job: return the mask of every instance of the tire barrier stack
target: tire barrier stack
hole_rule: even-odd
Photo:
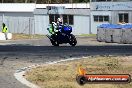
[[[111,43],[115,43],[128,44],[132,44],[132,24],[103,24],[97,27],[97,41],[102,42]]]

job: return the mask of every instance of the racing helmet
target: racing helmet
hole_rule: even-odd
[[[60,17],[59,19],[58,17],[57,22],[62,23],[62,19]]]

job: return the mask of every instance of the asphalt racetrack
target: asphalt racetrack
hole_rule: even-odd
[[[49,40],[46,37],[42,39],[20,40],[14,40],[0,41],[0,88],[27,88],[26,86],[17,81],[13,75],[16,70],[23,67],[35,64],[42,64],[46,62],[59,60],[61,59],[65,59],[73,57],[91,56],[100,55],[132,55],[132,45],[130,44],[125,44],[107,43],[97,42],[95,37],[77,37],[78,44],[74,47],[69,46],[71,45],[65,44],[64,44],[58,47],[55,47],[51,45]]]

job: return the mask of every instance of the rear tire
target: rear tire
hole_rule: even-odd
[[[59,43],[56,41],[51,40],[52,45],[55,46],[59,46]]]
[[[55,40],[57,40],[56,37],[57,39],[56,35],[51,35],[51,39],[50,40],[52,45],[55,46],[59,46],[59,43]]]
[[[75,46],[77,43],[77,41],[74,35],[72,34],[71,33],[70,37],[69,41],[70,40],[69,44],[72,46]]]

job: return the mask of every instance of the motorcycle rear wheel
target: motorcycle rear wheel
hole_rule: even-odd
[[[59,46],[59,43],[57,41],[53,41],[51,40],[52,45],[55,46]]]

